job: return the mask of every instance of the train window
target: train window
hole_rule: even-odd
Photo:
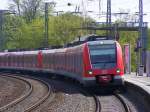
[[[23,67],[23,55],[21,53],[20,57],[21,59],[21,63],[20,67]]]
[[[3,56],[1,56],[1,65],[2,67],[4,63]]]
[[[35,54],[31,55],[31,66],[33,69],[34,65],[34,55]]]
[[[48,67],[51,68],[51,54],[48,54]]]
[[[48,68],[48,60],[49,62],[48,58],[48,54],[45,54],[45,68]]]
[[[36,54],[34,58],[35,62],[35,68],[37,64],[37,56]]]
[[[0,67],[2,63],[1,55],[0,58]]]
[[[83,58],[82,52],[80,52],[79,57],[79,64],[80,70],[79,68],[79,73],[82,74],[83,66],[83,62],[82,58],[83,60],[82,56]]]
[[[48,58],[48,54],[46,54],[46,68],[48,68],[48,62],[49,62]]]
[[[47,54],[44,55],[44,59],[45,69],[47,65]]]
[[[49,54],[47,54],[47,68],[49,68]]]
[[[102,45],[89,45],[90,55],[90,57],[93,68],[98,68],[105,69],[112,68],[116,66],[116,51],[115,47],[116,48],[115,44],[104,44]]]

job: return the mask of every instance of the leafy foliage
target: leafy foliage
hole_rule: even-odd
[[[44,18],[40,17],[39,17],[35,19],[31,22],[30,23],[26,22],[23,17],[10,15],[5,17],[5,23],[4,28],[6,44],[5,48],[9,49],[22,48],[38,48],[43,46],[44,38]],[[78,16],[68,13],[57,16],[49,16],[49,38],[49,45],[63,45],[73,40],[79,35],[79,31],[75,29],[81,27],[81,22],[82,24],[83,18],[79,16]]]
[[[125,32],[120,32],[120,38],[119,42],[121,43],[123,49],[123,45],[126,44],[130,44],[131,46],[131,71],[135,71],[136,67],[137,66],[135,66],[137,62],[136,63],[137,56],[135,51],[134,53],[134,50],[136,46],[136,41],[138,37],[138,32],[124,31]]]

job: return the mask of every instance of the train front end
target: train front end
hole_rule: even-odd
[[[119,86],[124,84],[123,79],[124,72],[124,68],[122,54],[122,50],[118,42],[117,42],[113,40],[103,40],[99,41],[95,41],[87,42],[85,46],[84,61],[84,77],[86,80],[86,84],[90,83],[91,85],[91,82],[94,83],[102,85],[112,85]]]

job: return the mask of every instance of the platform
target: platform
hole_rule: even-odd
[[[126,74],[124,75],[125,83],[130,83],[136,86],[138,86],[144,90],[146,91],[144,92],[147,92],[150,96],[150,77],[147,77],[145,73],[143,76],[136,76],[136,74],[134,73],[130,73],[132,74]]]

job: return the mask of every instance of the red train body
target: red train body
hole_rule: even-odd
[[[10,52],[0,53],[0,68],[10,69],[40,71],[46,71],[51,73],[55,73],[77,79],[77,80],[86,85],[101,84],[102,84],[123,85],[123,79],[122,77],[124,73],[124,68],[122,56],[122,51],[120,46],[118,42],[111,40],[102,40],[100,41],[92,41],[76,46],[67,48],[57,49],[46,50],[36,51],[13,52]]]

